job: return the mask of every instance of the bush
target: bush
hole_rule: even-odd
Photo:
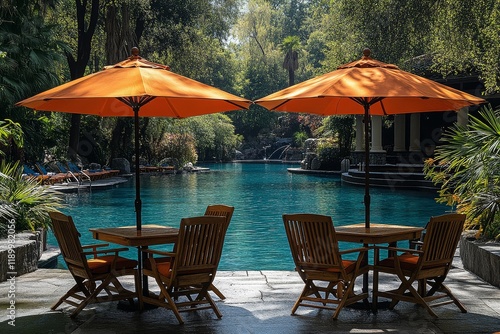
[[[443,135],[444,144],[437,147],[435,153],[435,160],[429,159],[425,162],[424,171],[428,179],[441,186],[438,201],[457,208],[457,212],[467,214],[467,229],[478,229],[479,235],[500,240],[500,110],[493,111],[490,107],[484,107],[479,113],[479,117],[470,116],[470,121],[467,127],[456,125]]]
[[[0,236],[6,236],[6,226],[14,219],[17,231],[31,230],[33,231],[39,228],[50,228],[51,224],[48,212],[52,211],[56,211],[63,206],[62,200],[57,194],[41,184],[34,178],[27,178],[22,175],[23,169],[18,162],[12,163],[7,163],[3,162],[0,166]]]
[[[321,163],[320,170],[340,170],[341,162],[343,158],[341,155],[340,149],[333,139],[327,139],[325,138],[320,140],[317,147],[317,151],[318,157]]]

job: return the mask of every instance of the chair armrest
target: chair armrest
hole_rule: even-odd
[[[159,255],[171,257],[175,257],[177,253],[169,252],[162,251],[150,249],[143,249],[142,252],[151,254],[152,255],[154,254]]]
[[[400,252],[414,253],[421,254],[423,253],[423,251],[419,249],[398,248],[396,247],[378,246],[373,247],[379,250],[381,249],[385,249],[389,251]]]
[[[102,244],[94,244],[86,245],[82,245],[82,249],[93,248],[95,250],[97,249],[95,248],[102,247],[108,247],[109,245],[109,243],[104,243]]]
[[[124,247],[125,248],[118,248],[102,250],[88,252],[84,252],[81,254],[86,255],[92,255],[96,256],[98,254],[103,254],[116,253],[114,254],[118,255],[118,253],[123,251],[127,251],[129,249]]]
[[[361,247],[359,248],[351,249],[343,251],[340,251],[339,254],[344,255],[342,254],[347,254],[357,252],[365,252],[369,250],[369,247]]]

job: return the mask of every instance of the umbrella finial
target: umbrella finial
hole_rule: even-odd
[[[363,51],[363,58],[370,58],[371,50],[369,48],[365,48]]]
[[[137,47],[132,47],[131,52],[130,60],[131,59],[141,59],[141,57],[139,55],[139,48]]]

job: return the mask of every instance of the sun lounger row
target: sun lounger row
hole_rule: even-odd
[[[27,177],[33,177],[38,179],[41,183],[50,185],[58,183],[71,182],[82,182],[99,180],[119,175],[120,171],[118,170],[102,169],[89,169],[83,170],[78,167],[75,163],[69,162],[65,164],[60,162],[51,163],[49,167],[37,161],[34,165],[37,171],[33,168],[25,164],[23,172]]]

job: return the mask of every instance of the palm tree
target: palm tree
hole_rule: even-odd
[[[285,57],[283,63],[283,68],[288,70],[289,76],[289,86],[294,85],[295,77],[295,71],[299,68],[298,57],[298,51],[297,51],[300,47],[300,38],[297,36],[289,36],[284,39],[282,44],[280,45],[280,49],[285,53]]]
[[[23,175],[23,169],[18,162],[12,163],[2,163],[0,166],[0,236],[5,233],[6,227],[11,221],[15,222],[15,231],[31,230],[33,231],[39,228],[46,228],[50,227],[50,219],[47,212],[56,211],[63,206],[61,197],[56,193],[50,190],[45,186],[41,185],[35,178],[25,178]]]
[[[424,170],[426,176],[437,184],[441,185],[438,201],[452,206],[456,205],[458,212],[468,214],[468,228],[477,228],[484,237],[500,239],[500,109],[493,111],[491,107],[483,107],[478,117],[471,116],[468,126],[462,126],[456,125],[444,134],[443,138],[444,144],[436,148],[435,160],[427,159]]]

